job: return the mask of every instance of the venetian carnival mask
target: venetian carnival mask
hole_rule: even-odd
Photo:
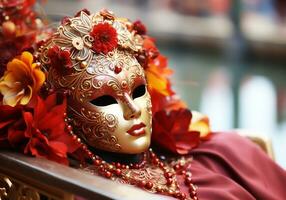
[[[87,144],[97,149],[114,152],[132,154],[140,153],[145,151],[149,147],[151,138],[151,101],[147,88],[144,70],[135,57],[142,47],[142,37],[130,28],[130,22],[126,19],[113,17],[115,16],[106,10],[96,14],[92,14],[82,11],[74,17],[65,19],[51,38],[41,46],[39,55],[44,68],[48,72],[47,83],[47,87],[58,91],[63,90],[68,91],[68,116],[76,134]]]

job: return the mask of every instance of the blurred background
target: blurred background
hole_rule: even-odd
[[[132,20],[140,19],[148,28],[149,34],[155,38],[162,53],[169,57],[169,65],[176,72],[172,78],[174,88],[191,109],[200,111],[210,117],[212,131],[224,131],[236,129],[245,129],[252,133],[268,137],[272,139],[276,160],[282,167],[286,168],[286,37],[286,0],[280,0],[153,0],[48,0],[44,5],[44,10],[51,19],[57,21],[64,16],[71,16],[83,7],[95,13],[103,8],[111,9],[116,15],[126,17]]]

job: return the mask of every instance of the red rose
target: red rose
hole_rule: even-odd
[[[111,51],[115,48],[117,47],[118,41],[116,29],[111,26],[110,24],[106,23],[101,23],[94,26],[90,34],[94,39],[93,45],[92,49],[97,53],[102,53],[106,54]]]
[[[195,131],[189,131],[189,127],[191,120],[192,116],[191,112],[187,109],[180,109],[178,110],[173,110],[168,113],[165,111],[160,111],[156,113],[153,119],[153,126],[152,141],[154,144],[159,146],[174,153],[183,155],[189,153],[191,149],[197,146],[200,142],[200,133]]]
[[[47,56],[49,57],[49,58],[51,62],[51,65],[56,68],[59,72],[64,73],[66,72],[65,69],[69,69],[72,68],[72,62],[70,56],[70,52],[67,50],[62,50],[56,45],[52,47],[48,50]]]

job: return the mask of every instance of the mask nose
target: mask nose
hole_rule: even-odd
[[[134,101],[130,96],[131,95],[125,94],[124,95],[123,110],[124,114],[123,112],[124,118],[125,120],[129,120],[139,118],[141,115],[141,111],[140,107],[137,106]]]

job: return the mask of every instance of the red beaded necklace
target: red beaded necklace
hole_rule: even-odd
[[[192,175],[187,169],[189,168],[191,159],[186,159],[184,158],[167,163],[158,158],[156,154],[150,149],[143,154],[143,158],[140,163],[136,164],[132,164],[126,165],[118,162],[114,163],[108,163],[98,156],[93,154],[84,143],[82,143],[81,139],[75,135],[72,129],[72,126],[67,123],[71,120],[65,117],[66,127],[69,132],[74,140],[80,143],[80,147],[83,151],[86,157],[90,158],[93,162],[93,165],[82,169],[98,174],[112,180],[119,180],[126,183],[137,186],[150,192],[155,193],[171,196],[183,200],[198,200],[197,193],[197,187],[193,183],[192,179]],[[177,182],[176,175],[180,175],[184,176],[184,183],[189,189],[189,196],[180,191],[180,187]],[[142,179],[135,175],[140,172],[142,177],[142,172],[153,169],[155,175],[157,172],[157,177],[152,177],[157,180],[152,181],[152,179],[147,177]],[[158,181],[158,178],[163,181]]]

